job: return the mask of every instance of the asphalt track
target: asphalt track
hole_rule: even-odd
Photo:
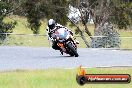
[[[75,68],[81,65],[84,67],[103,67],[120,66],[132,66],[132,51],[115,50],[111,49],[90,49],[80,48],[78,49],[79,57],[70,57],[70,56],[65,54],[62,56],[59,51],[54,50],[50,48],[41,47],[37,48],[31,47],[16,47],[1,46],[0,49],[0,71],[9,70],[16,70],[20,69],[25,70],[44,69],[65,68]]]

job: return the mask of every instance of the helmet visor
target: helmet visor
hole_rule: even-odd
[[[53,29],[55,25],[53,23],[52,25],[48,25],[49,29]]]

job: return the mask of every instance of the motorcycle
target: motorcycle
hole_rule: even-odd
[[[73,41],[73,36],[71,35],[69,31],[62,29],[64,28],[59,28],[61,29],[56,30],[54,34],[52,35],[54,40],[56,41],[58,46],[59,46],[61,50],[60,50],[63,54],[63,52],[70,55],[71,56],[79,57],[77,56],[79,56],[77,52],[77,44],[80,44],[74,40]]]

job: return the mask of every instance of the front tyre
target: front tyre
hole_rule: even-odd
[[[71,52],[69,53],[73,53],[69,55],[75,55],[75,57],[78,57],[79,56],[77,52],[74,47],[73,47],[71,43],[68,43],[67,46],[70,50]]]

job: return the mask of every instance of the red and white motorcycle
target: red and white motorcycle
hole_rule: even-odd
[[[73,41],[73,36],[71,35],[69,31],[68,31],[63,28],[61,28],[57,30],[56,29],[55,33],[53,33],[52,37],[54,38],[52,39],[56,39],[54,40],[58,43],[57,44],[61,49],[61,51],[65,53],[70,55],[71,56],[79,57],[77,56],[79,56],[77,52],[77,44],[79,44],[79,42],[75,41],[74,39]]]

